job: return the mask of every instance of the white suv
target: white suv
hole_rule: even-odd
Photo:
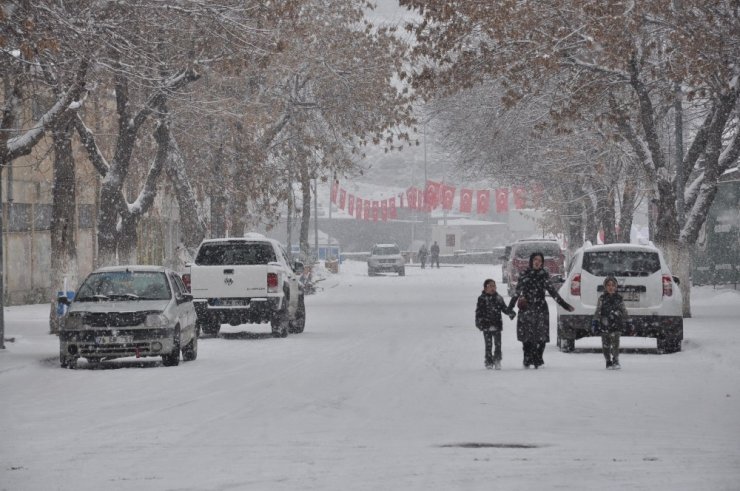
[[[629,320],[622,332],[623,336],[653,337],[657,339],[657,348],[660,353],[680,352],[683,335],[682,298],[677,277],[673,276],[661,252],[653,245],[641,245],[621,243],[594,246],[588,243],[575,252],[569,264],[565,281],[559,291],[564,300],[576,308],[571,313],[558,306],[557,313],[557,343],[562,351],[573,351],[576,339],[593,335],[591,331],[591,321],[596,308],[598,297],[603,293],[603,281],[608,276],[616,277],[618,284],[618,291],[623,298],[629,314]]]
[[[394,272],[401,276],[405,276],[405,261],[401,253],[399,246],[395,244],[377,244],[371,249],[371,254],[367,261],[368,269],[368,276],[374,276],[380,272]]]

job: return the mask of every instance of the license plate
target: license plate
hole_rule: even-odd
[[[226,306],[242,306],[246,305],[246,301],[243,299],[225,299],[221,300],[221,305]]]
[[[639,301],[639,292],[632,291],[628,291],[626,292],[622,292],[621,295],[622,296],[624,301],[637,302]]]
[[[133,336],[101,336],[95,338],[97,344],[127,344],[133,342]]]

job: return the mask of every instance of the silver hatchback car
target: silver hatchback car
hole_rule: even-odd
[[[116,358],[161,356],[163,365],[168,366],[178,365],[181,351],[185,361],[196,360],[198,336],[196,329],[196,315],[191,296],[176,272],[160,266],[116,266],[98,269],[88,276],[77,291],[73,302],[61,296],[58,301],[68,307],[60,328],[60,365],[66,368],[75,368],[78,358],[86,358],[89,364]]]

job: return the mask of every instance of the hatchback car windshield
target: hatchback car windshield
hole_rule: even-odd
[[[106,300],[110,299],[121,300],[167,300],[171,298],[170,289],[164,272],[127,271],[115,271],[111,272],[102,272],[94,273],[88,276],[77,292],[76,301]]]
[[[227,242],[223,243],[217,243],[203,244],[199,251],[195,261],[197,265],[209,266],[230,265],[258,265],[276,261],[276,257],[272,245],[268,243],[250,242]]]
[[[583,259],[583,269],[593,275],[598,276],[605,276],[609,275],[620,276],[648,276],[660,270],[660,260],[657,252],[639,251],[601,251],[597,252],[585,252]]]
[[[372,255],[380,255],[384,256],[391,255],[396,255],[400,254],[400,249],[396,246],[377,246],[372,250]]]

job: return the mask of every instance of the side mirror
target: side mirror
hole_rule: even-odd
[[[69,298],[65,295],[60,295],[57,297],[57,301],[58,305],[62,305],[69,306],[71,302],[70,302]]]
[[[184,293],[181,298],[183,302],[192,302],[193,300],[193,295],[190,293]]]
[[[294,263],[293,268],[295,273],[300,274],[302,274],[304,271],[304,264],[301,262],[296,260]]]
[[[678,285],[680,285],[680,279],[676,276],[672,276],[673,281]]]

